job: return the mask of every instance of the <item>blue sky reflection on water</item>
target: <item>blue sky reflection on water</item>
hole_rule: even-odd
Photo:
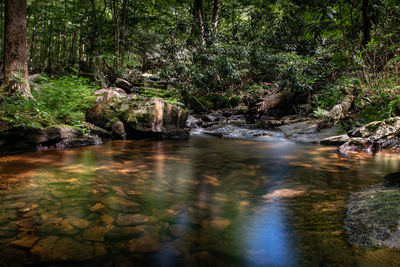
[[[251,217],[249,225],[246,229],[247,239],[245,244],[248,254],[248,258],[252,261],[249,265],[254,266],[254,263],[260,266],[296,266],[296,257],[293,237],[288,226],[285,208],[280,202],[279,197],[267,202],[261,202],[263,206],[258,207],[257,212]],[[281,156],[293,153],[297,146],[287,142],[282,142],[279,146],[271,148],[265,152],[265,158],[269,158],[272,154],[275,157],[282,157],[280,162],[281,166],[277,168],[266,163],[265,166],[267,175],[271,180],[272,187],[268,188],[266,192],[271,193],[280,188],[284,187],[286,176],[289,172],[289,161]]]
[[[247,236],[246,245],[248,253],[248,258],[252,261],[251,267],[255,263],[261,266],[296,266],[295,257],[296,259],[295,251],[288,228],[284,209],[278,200],[270,203],[266,203],[266,206],[261,208],[259,213],[254,215],[247,229]]]

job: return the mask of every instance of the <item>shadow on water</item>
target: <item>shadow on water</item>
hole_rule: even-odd
[[[350,192],[364,189],[377,182],[384,173],[399,170],[399,155],[389,153],[340,155],[335,148],[296,144],[281,138],[270,136],[248,139],[221,139],[199,135],[188,141],[113,141],[100,146],[86,147],[67,150],[54,150],[0,157],[0,263],[33,264],[63,266],[76,265],[97,266],[149,266],[290,266],[390,264],[400,257],[399,251],[388,249],[363,249],[351,246],[343,229],[347,199]]]

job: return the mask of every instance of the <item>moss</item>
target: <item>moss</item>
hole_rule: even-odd
[[[362,192],[352,194],[348,206],[348,217],[346,220],[346,226],[350,237],[350,241],[354,244],[364,246],[377,246],[400,247],[400,244],[396,241],[400,235],[400,230],[399,226],[400,220],[400,189],[380,187],[375,187]]]

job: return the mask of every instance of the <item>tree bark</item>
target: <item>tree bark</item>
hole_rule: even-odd
[[[371,39],[371,33],[370,35],[371,29],[371,21],[369,15],[369,0],[363,0],[362,3],[362,10],[363,28],[363,36],[362,45],[364,48],[368,44]]]
[[[27,0],[7,0],[6,3],[4,47],[4,68],[5,72],[3,88],[12,94],[19,94],[26,97],[31,97],[30,87],[28,82],[27,51],[27,27],[26,23],[27,9]]]
[[[214,36],[216,36],[218,32],[219,20],[220,2],[220,0],[214,0],[213,13],[213,18],[212,22],[213,28]]]
[[[200,36],[202,43],[203,46],[206,46],[205,29],[205,27],[203,19],[203,11],[202,0],[194,0],[194,17],[198,25]]]
[[[114,47],[115,51],[114,60],[114,69],[118,70],[119,66],[119,30],[118,11],[118,4],[117,0],[113,0],[113,15],[114,33]]]

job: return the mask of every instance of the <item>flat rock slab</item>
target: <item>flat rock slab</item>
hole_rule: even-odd
[[[83,261],[92,259],[95,255],[93,246],[91,246],[75,241],[70,238],[54,236],[50,236],[46,238],[39,241],[31,250],[32,254],[38,256],[42,262],[72,261]]]
[[[291,124],[277,127],[282,131],[286,137],[295,141],[306,143],[320,143],[320,141],[333,136],[337,136],[346,133],[340,125],[336,125],[330,128],[323,129],[319,130],[318,127],[318,121],[301,121],[303,122],[298,122]]]
[[[16,247],[27,249],[28,249],[32,248],[35,243],[39,240],[39,238],[35,236],[26,236],[22,238],[14,241],[10,243],[12,245]]]
[[[396,188],[388,188],[380,186],[371,188],[365,191],[354,193],[350,196],[348,207],[347,218],[345,222],[345,226],[349,235],[351,243],[360,246],[370,247],[379,246],[386,246],[392,248],[400,248],[400,189]]]

